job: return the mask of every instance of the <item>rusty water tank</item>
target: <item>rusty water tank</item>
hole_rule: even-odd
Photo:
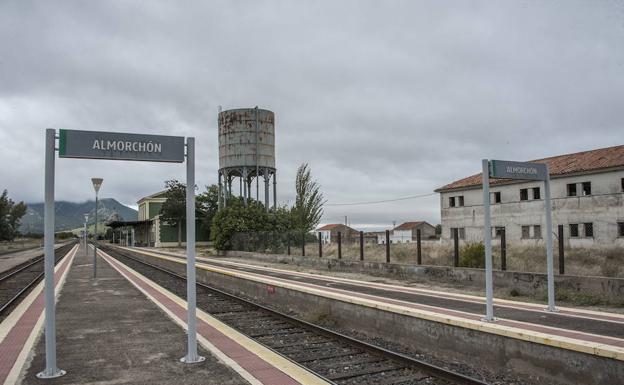
[[[218,116],[218,122],[219,134],[218,138],[219,148],[219,169],[242,168],[255,168],[255,167],[275,169],[275,140],[274,113],[268,110],[255,108],[242,108],[222,111]]]

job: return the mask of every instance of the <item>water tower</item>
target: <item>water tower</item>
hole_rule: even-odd
[[[254,198],[254,186],[255,188],[255,199],[260,201],[260,182],[263,182],[265,208],[269,209],[270,183],[272,178],[273,186],[273,207],[276,207],[275,131],[274,122],[274,112],[267,110],[256,108],[231,109],[219,112],[218,118],[219,138],[219,179],[219,207],[227,207],[227,197],[234,195],[237,186],[239,196],[243,197],[246,205],[249,198]],[[234,183],[237,178],[239,183]]]

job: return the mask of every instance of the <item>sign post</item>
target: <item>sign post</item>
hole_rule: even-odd
[[[554,293],[553,250],[552,221],[552,214],[549,169],[546,164],[539,163],[492,160],[482,159],[483,177],[482,176],[483,189],[484,213],[484,238],[486,265],[486,312],[485,321],[493,321],[493,296],[492,273],[491,219],[490,206],[489,181],[490,177],[519,180],[535,180],[544,182],[546,221],[546,244],[548,291],[548,311],[556,311]]]
[[[201,362],[205,358],[198,356],[196,337],[196,305],[195,260],[194,149],[194,138],[187,138],[187,154],[185,155],[185,138],[173,136],[70,130],[60,129],[59,134],[59,157],[66,158],[124,160],[181,163],[187,160],[187,289],[188,315],[188,351],[183,361],[189,363]],[[64,375],[65,371],[57,368],[56,356],[54,264],[54,186],[56,129],[46,129],[45,158],[44,241],[44,252],[45,338],[46,368],[36,376],[43,379],[55,378]]]

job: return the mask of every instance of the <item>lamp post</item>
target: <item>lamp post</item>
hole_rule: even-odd
[[[85,220],[84,225],[84,238],[85,254],[86,258],[88,255],[88,229],[87,224],[88,226],[88,220],[89,214],[87,213],[85,214],[84,215]]]
[[[98,193],[102,183],[104,179],[100,178],[92,178],[92,183],[96,194],[95,203],[95,232],[94,247],[93,270],[93,278],[96,278],[97,256],[97,252],[98,222]]]

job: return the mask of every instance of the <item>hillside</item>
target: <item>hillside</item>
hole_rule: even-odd
[[[57,201],[55,207],[56,224],[55,231],[71,230],[80,227],[84,226],[84,214],[89,213],[89,224],[93,224],[95,220],[95,202],[91,200],[82,203],[78,203],[63,201]],[[124,205],[112,198],[104,198],[99,200],[98,219],[100,223],[105,222],[107,218],[116,213],[124,220],[128,221],[137,219],[137,211]],[[27,213],[22,217],[20,231],[23,233],[43,233],[43,215],[44,207],[43,203],[28,203]]]

